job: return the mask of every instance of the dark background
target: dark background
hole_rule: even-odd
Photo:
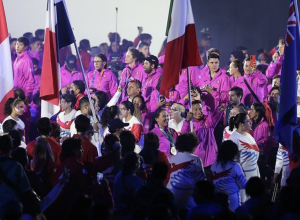
[[[221,52],[221,66],[224,66],[229,60],[231,52],[238,46],[244,46],[248,48],[249,55],[256,54],[256,50],[260,48],[264,48],[269,51],[278,44],[279,37],[285,37],[290,0],[191,0],[195,22],[198,41],[200,38],[202,28],[209,28],[208,32],[213,37],[209,47],[217,47]]]

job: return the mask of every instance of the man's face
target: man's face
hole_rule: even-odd
[[[279,91],[276,89],[275,89],[271,92],[271,96],[274,102],[277,103],[278,101]]]
[[[10,45],[12,51],[16,51],[16,45],[17,41],[13,41]]]
[[[219,68],[219,63],[220,65],[219,60],[220,59],[214,58],[210,58],[208,61],[208,65],[211,72],[216,72]]]
[[[152,39],[150,37],[149,39],[144,39],[146,40],[142,41],[146,43],[150,46],[152,42]],[[149,49],[149,48],[148,47],[148,49]]]
[[[80,91],[72,82],[71,87],[71,93],[75,95],[76,97],[80,92]]]
[[[135,82],[130,82],[128,85],[127,92],[129,97],[130,96],[132,97],[139,94],[140,90],[137,86]]]
[[[21,42],[17,41],[16,46],[16,52],[21,55],[21,54],[25,52],[27,48],[27,46],[23,46],[25,45]]]
[[[231,105],[238,105],[240,102],[240,97],[237,96],[235,91],[229,91],[229,100]]]
[[[31,50],[36,51],[41,51],[42,45],[42,41],[36,41],[36,42],[30,45],[31,49]]]
[[[147,58],[149,55],[149,46],[145,45],[143,47],[139,49],[139,52],[142,52],[145,57]]]
[[[149,61],[145,60],[143,65],[144,69],[145,72],[149,74],[151,73],[154,67],[153,66],[155,65],[151,65],[151,63]]]

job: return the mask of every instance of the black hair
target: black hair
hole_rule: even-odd
[[[10,98],[6,101],[4,109],[4,114],[6,115],[10,115],[12,112],[12,108],[16,106],[21,102],[25,102],[24,101],[18,98]]]
[[[29,39],[26,37],[19,37],[17,40],[18,42],[23,43],[26,48],[29,44]]]
[[[81,149],[81,148],[83,141],[79,138],[67,138],[62,144],[61,152],[60,157],[61,162],[62,162],[66,159],[71,157],[75,157],[76,155],[76,153],[74,151]]]
[[[142,103],[141,110],[144,110],[146,107],[146,105],[144,97],[141,95],[137,95],[133,97],[135,98],[132,99],[132,103],[134,103],[134,99],[136,98],[140,98]]]
[[[191,91],[195,91],[196,90],[200,95],[201,97],[202,92],[200,88],[196,86],[192,86],[191,89]]]
[[[140,58],[140,52],[136,49],[134,47],[130,47],[129,49],[128,47],[128,50],[132,55],[133,58],[136,58],[136,63],[139,62]]]
[[[96,54],[98,55],[94,56],[99,58],[104,62],[106,62],[105,67],[104,65],[104,69],[107,69],[107,58],[106,55],[102,54]]]
[[[80,52],[82,50],[89,50],[90,48],[90,43],[88,39],[82,39],[79,44],[79,48]]]
[[[152,132],[150,132],[144,135],[144,146],[140,153],[139,154],[143,157],[145,164],[151,165],[152,164],[157,160],[159,151],[158,152],[159,144],[159,140],[158,136],[154,133]]]
[[[211,54],[216,53],[220,55],[220,51],[216,48],[211,48],[207,50],[207,56],[209,56]]]
[[[140,156],[137,154],[133,152],[128,152],[130,153],[127,153],[124,159],[123,167],[122,170],[122,174],[125,175],[129,175],[135,168],[139,168],[136,166],[139,160],[140,160]]]
[[[121,145],[119,144],[120,140],[120,138],[114,134],[110,134],[106,136],[105,136],[104,140],[105,146],[105,152],[109,152],[113,154],[113,162],[114,164],[112,173],[115,174],[117,174],[121,169]]]
[[[80,93],[84,93],[85,89],[85,85],[83,81],[81,80],[74,80],[73,83],[76,88],[80,90]]]
[[[193,102],[192,100],[192,105],[199,104],[201,104],[202,106],[202,104],[200,100],[194,100]]]
[[[232,63],[234,67],[234,68],[238,68],[239,73],[243,74],[241,73],[243,73],[242,61],[238,60],[234,60],[233,62],[232,60]]]
[[[10,44],[11,44],[15,41],[17,41],[17,38],[11,38],[10,40]]]
[[[276,86],[272,87],[272,89],[270,90],[270,94],[271,94],[273,90],[277,90],[280,91],[280,88],[277,86]]]
[[[239,97],[240,96],[241,97],[240,101],[242,99],[243,95],[243,89],[240,88],[240,87],[234,86],[236,87],[232,87],[229,91],[234,91],[237,96]]]
[[[240,113],[235,116],[232,116],[229,120],[229,130],[232,131],[233,131],[234,127],[237,129],[238,129],[240,123],[244,123],[247,117],[247,114],[243,113]]]
[[[154,130],[155,124],[157,124],[157,123],[155,119],[159,117],[161,112],[163,111],[167,111],[166,110],[162,108],[157,108],[159,109],[156,109],[154,113],[152,118],[150,128],[150,132],[153,128]]]
[[[94,93],[95,97],[96,95],[99,101],[97,102],[99,102],[99,106],[98,106],[101,111],[105,106],[106,106],[109,101],[109,99],[106,93],[102,91],[98,91]]]
[[[280,80],[281,76],[279,75],[277,75],[273,77],[272,80],[279,78]]]
[[[152,36],[150,34],[146,33],[142,33],[140,36],[140,40],[143,41],[148,39],[152,39]]]
[[[154,180],[158,180],[163,181],[167,178],[168,171],[169,169],[168,165],[164,162],[155,162],[153,166],[151,174],[151,178]]]
[[[263,117],[267,122],[265,112],[265,108],[263,104],[261,103],[253,103],[252,105],[257,113],[259,114],[258,117],[259,118],[255,121],[260,122]]]
[[[141,90],[142,86],[142,85],[140,81],[136,79],[132,80],[128,83],[135,83],[138,89],[139,87]]]
[[[115,106],[107,107],[105,108],[101,116],[100,123],[101,124],[103,128],[107,127],[108,122],[113,119],[120,114],[120,110],[118,106],[114,105]]]
[[[134,134],[130,131],[126,131],[125,129],[120,135],[120,141],[122,146],[121,153],[123,157],[128,153],[130,152],[134,152],[136,140]]]
[[[149,44],[145,42],[141,42],[138,47],[139,49],[145,46],[148,46],[149,48]]]
[[[254,197],[256,196],[260,197],[264,196],[265,192],[265,185],[262,179],[258,177],[251,177],[248,181],[246,185],[245,191],[246,189],[246,194],[250,196],[250,197]]]
[[[198,137],[195,133],[189,132],[188,133],[184,133],[178,136],[176,142],[176,147],[179,152],[184,152],[193,153],[195,149],[200,142]]]
[[[12,119],[8,119],[10,120],[6,120],[2,125],[2,128],[4,133],[9,133],[12,129],[13,131],[13,129],[17,124],[18,123],[14,120]]]
[[[39,91],[37,92],[33,95],[33,103],[37,105],[40,105],[41,103],[40,92]]]
[[[19,88],[18,88],[14,90],[14,97],[17,98],[21,99],[25,104],[27,102],[27,100],[24,90],[23,90]]]
[[[44,35],[45,32],[44,29],[37,29],[35,32],[35,37],[37,37],[41,35]]]
[[[55,138],[56,139],[60,138],[60,126],[57,124],[59,123],[53,122],[51,124],[51,129],[50,136]]]
[[[75,122],[75,127],[78,132],[87,132],[90,126],[90,119],[84,115],[80,115],[76,117]]]
[[[75,95],[71,94],[62,94],[61,99],[63,99],[67,102],[65,103],[70,103],[71,101],[71,108],[73,108],[76,103],[77,100],[76,99]]]
[[[132,102],[128,101],[124,101],[120,104],[123,105],[127,108],[126,109],[130,110],[131,115],[135,114],[134,113],[134,106]]]
[[[216,59],[220,60],[220,59],[219,55],[211,53],[208,57],[208,62],[209,60],[210,59]]]
[[[235,57],[234,58],[238,60],[242,63],[245,58],[245,54],[241,51],[239,50],[235,50],[237,51],[233,51],[231,54]]]
[[[221,164],[222,168],[225,169],[226,163],[232,161],[234,161],[237,156],[239,155],[239,151],[238,147],[233,141],[229,140],[223,142],[218,150],[217,161],[217,162]]]
[[[194,198],[196,203],[200,203],[199,198],[201,198],[205,200],[212,201],[214,198],[214,190],[215,188],[213,183],[207,180],[201,180],[203,181],[198,181],[195,186],[195,194]]]
[[[250,61],[250,57],[246,57],[244,60],[244,62]]]
[[[82,97],[79,101],[79,103],[80,109],[84,107],[86,105],[90,105],[89,100],[87,96]]]
[[[5,153],[9,153],[13,148],[13,145],[12,140],[10,135],[2,135],[4,136],[0,136],[0,148],[1,154]]]
[[[47,137],[50,133],[52,129],[51,126],[51,124],[50,119],[46,117],[44,117],[40,118],[37,122],[37,128],[39,132],[42,135],[46,135]]]
[[[77,58],[75,55],[71,54],[69,54],[66,58],[65,62],[66,61],[68,64],[70,60],[71,60],[75,61],[76,64]]]
[[[17,130],[11,130],[9,133],[9,134],[11,137],[13,145],[13,149],[14,149],[18,148],[21,144],[22,136],[21,132]]]
[[[21,147],[17,147],[19,148],[15,148],[12,152],[11,155],[12,159],[19,163],[23,166],[24,169],[27,169],[28,167],[28,163],[29,165],[27,150]]]
[[[31,37],[30,44],[33,44],[37,42],[38,41],[43,41],[41,39],[37,37],[33,37],[32,39]]]
[[[39,63],[39,60],[33,57],[31,58],[32,60],[33,65],[37,65],[38,67]]]
[[[247,50],[247,48],[243,46],[240,46],[235,49],[239,51],[246,50]]]

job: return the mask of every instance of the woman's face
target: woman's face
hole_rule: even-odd
[[[181,116],[181,112],[178,110],[179,109],[175,107],[177,106],[173,104],[170,109],[170,113],[171,119],[175,119],[174,118],[178,119],[183,118]]]
[[[122,103],[120,106],[121,119],[122,118],[126,118],[129,114],[129,112],[130,110],[126,108]]]
[[[136,104],[140,110],[142,107],[142,103],[143,105],[141,98],[139,97],[135,97],[137,98],[134,98],[133,104]]]
[[[230,63],[229,70],[230,75],[234,75],[237,71],[237,69],[238,68],[234,67],[233,63]]]
[[[100,70],[102,70],[106,64],[106,63],[104,60],[103,62],[101,58],[96,56],[96,58],[95,56],[93,63],[94,61],[94,65],[95,69]]]
[[[127,51],[125,59],[125,63],[128,64],[135,64],[136,60],[136,58],[133,58],[132,53],[129,51]]]
[[[254,120],[258,118],[257,117],[259,116],[259,114],[255,109],[253,105],[252,104],[249,114],[251,119],[253,120],[254,118]]]
[[[245,61],[244,64],[244,70],[245,74],[249,75],[253,73],[253,69],[250,65],[250,61]]]
[[[112,42],[111,47],[112,51],[114,52],[118,52],[120,47],[118,43],[116,42]]]
[[[203,112],[202,105],[200,104],[195,104],[192,106],[193,118],[197,121],[201,120],[201,119],[203,116]]]
[[[249,117],[250,116],[247,116],[243,124],[241,122],[240,126],[243,126],[243,131],[247,131],[251,129],[251,121]]]
[[[22,102],[24,101],[20,102],[14,107],[13,111],[16,112],[17,115],[19,116],[23,115],[24,111],[24,102]]]
[[[98,97],[95,95],[94,95],[92,99],[93,100],[95,101],[93,102],[94,104],[95,111],[98,112],[100,109],[99,105],[100,107],[100,105]]]
[[[161,111],[158,118],[155,118],[156,121],[158,125],[162,127],[166,127],[168,126],[169,118],[169,113],[168,115],[167,111],[163,110],[164,111]]]

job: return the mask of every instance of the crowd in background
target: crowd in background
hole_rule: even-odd
[[[209,219],[298,219],[300,215],[300,170],[299,166],[300,150],[300,126],[295,126],[293,133],[293,154],[274,139],[273,134],[279,101],[281,68],[284,55],[285,39],[280,38],[278,44],[269,53],[264,49],[258,49],[255,55],[249,55],[246,47],[240,46],[233,50],[231,54],[225,67],[220,66],[221,52],[216,48],[208,48],[212,37],[207,33],[202,33],[199,42],[199,51],[204,65],[181,70],[179,83],[170,89],[167,98],[159,93],[163,70],[166,39],[157,57],[150,52],[152,36],[139,27],[139,33],[134,41],[122,40],[118,33],[108,33],[109,42],[91,47],[88,39],[80,40],[79,50],[84,72],[80,67],[78,59],[69,46],[59,50],[61,85],[60,110],[50,118],[41,117],[41,100],[39,92],[43,65],[43,52],[44,30],[37,30],[34,35],[29,32],[18,38],[10,38],[15,91],[15,97],[8,100],[4,110],[6,117],[0,126],[0,218],[9,220],[18,219]],[[187,74],[188,70],[191,78],[191,100],[189,100]],[[298,118],[300,118],[300,86],[298,90]],[[87,96],[87,88],[91,94],[91,101]],[[295,81],[299,84],[299,71]]]

